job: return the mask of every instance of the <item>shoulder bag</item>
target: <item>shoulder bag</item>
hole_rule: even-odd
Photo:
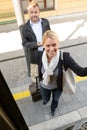
[[[62,65],[63,77],[63,92],[67,94],[74,94],[76,90],[76,84],[75,77],[75,73],[69,68],[65,71],[64,65]],[[63,61],[63,55],[61,52],[61,57]]]

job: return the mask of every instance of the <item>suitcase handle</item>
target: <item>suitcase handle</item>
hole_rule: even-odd
[[[37,76],[36,79],[36,91],[40,90],[38,88],[39,83],[38,85],[39,81],[39,76]]]

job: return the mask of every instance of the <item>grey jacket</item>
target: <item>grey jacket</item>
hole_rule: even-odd
[[[28,20],[28,22],[24,24],[24,27],[23,25],[21,33],[22,39],[22,43],[23,47],[30,48],[28,49],[30,53],[30,63],[32,63],[37,64],[38,54],[38,47],[36,43],[37,43],[37,40],[35,35],[30,25],[30,20]],[[48,20],[44,18],[40,18],[42,19],[41,25],[42,23],[42,31],[43,33],[48,30],[50,30],[50,26]]]

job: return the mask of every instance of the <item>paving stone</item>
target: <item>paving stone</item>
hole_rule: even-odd
[[[66,106],[67,105],[62,104],[60,105],[58,105],[58,111],[60,115],[64,114],[68,112],[68,110]]]
[[[30,102],[30,98],[28,97],[24,98],[22,98],[21,101],[23,103],[29,103]]]
[[[51,114],[50,116],[50,112],[46,114],[45,115],[45,120],[50,120]]]
[[[84,94],[80,92],[81,93],[77,93],[76,96],[79,102],[81,102],[85,100],[85,98]]]
[[[46,114],[50,112],[51,111],[50,108],[51,108],[50,105],[46,107],[43,106],[44,115],[45,114]]]
[[[78,109],[78,111],[83,119],[86,118],[87,118],[87,107],[82,108]]]
[[[66,104],[66,102],[69,103],[72,101],[71,95],[66,94],[62,94],[63,99]]]
[[[44,121],[45,119],[44,113],[43,110],[39,110],[41,111],[37,111],[33,113],[29,114],[29,117],[31,118],[29,118],[31,126],[32,125],[33,125]]]
[[[59,100],[59,101],[58,105],[59,104],[65,103],[62,96],[64,94],[62,94]]]
[[[73,110],[72,104],[67,103],[66,105],[68,112],[72,112]]]
[[[25,116],[29,114],[29,108],[28,110],[29,106],[28,103],[23,103],[18,105],[22,114],[24,115],[22,116]]]
[[[28,127],[29,126],[30,126],[29,118],[28,114],[27,116],[24,116],[24,119]]]
[[[83,102],[81,102],[81,107],[83,107],[87,106],[87,99]]]
[[[79,83],[79,87],[82,93],[83,92],[87,92],[87,81],[84,81],[84,83],[82,82]]]

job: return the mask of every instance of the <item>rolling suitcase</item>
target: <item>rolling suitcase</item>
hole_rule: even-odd
[[[40,91],[39,80],[39,79],[40,78],[36,77],[36,83],[31,84],[29,87],[30,93],[31,93],[32,101],[34,102],[38,101],[42,99]]]

